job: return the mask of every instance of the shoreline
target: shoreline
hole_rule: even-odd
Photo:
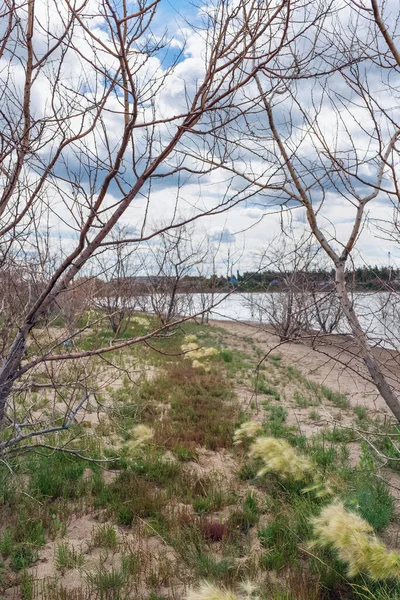
[[[390,412],[371,379],[364,362],[358,355],[357,347],[352,337],[339,334],[330,334],[314,337],[313,341],[318,340],[318,345],[312,344],[309,336],[302,337],[296,340],[281,342],[278,337],[267,327],[260,327],[254,323],[242,321],[210,319],[208,324],[224,329],[230,334],[242,339],[250,340],[264,352],[264,357],[268,354],[281,354],[283,364],[294,367],[299,370],[302,374],[317,383],[331,387],[335,391],[347,394],[352,405],[364,406],[379,414],[392,416]],[[400,372],[400,355],[397,351],[380,348],[373,348],[373,354],[383,367],[383,371],[394,389],[400,394],[400,382],[397,376]]]

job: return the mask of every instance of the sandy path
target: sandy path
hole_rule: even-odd
[[[289,342],[282,344],[277,336],[267,330],[262,330],[256,325],[231,321],[210,321],[211,324],[225,330],[237,338],[239,349],[255,344],[264,354],[269,352],[282,355],[282,364],[297,368],[304,376],[317,383],[323,384],[338,392],[347,393],[352,406],[361,405],[367,407],[369,411],[390,414],[382,398],[374,385],[370,380],[363,364],[355,358],[348,341],[338,336],[330,336],[329,343],[321,343],[316,350],[301,342]],[[347,343],[348,351],[343,348],[343,343]],[[389,354],[388,358],[393,359]]]

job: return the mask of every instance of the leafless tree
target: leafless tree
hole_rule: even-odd
[[[368,217],[368,208],[376,201],[392,203],[397,215],[399,199],[399,154],[400,116],[398,110],[400,55],[397,45],[399,31],[398,5],[377,0],[355,1],[348,4],[345,22],[332,21],[335,34],[330,53],[320,56],[326,67],[308,83],[298,81],[318,65],[312,60],[305,63],[293,58],[291,75],[280,79],[262,70],[255,74],[258,94],[252,109],[253,126],[249,129],[248,124],[235,135],[253,159],[247,158],[246,169],[241,171],[238,161],[233,169],[249,180],[249,162],[254,164],[252,170],[260,169],[260,159],[266,162],[263,177],[252,178],[262,195],[292,212],[302,206],[307,226],[335,269],[335,287],[347,322],[371,378],[393,414],[400,421],[399,379],[379,362],[371,347],[359,313],[354,309],[346,280],[346,269],[356,257],[357,242]],[[343,235],[336,230],[332,218],[335,207],[348,212],[351,223]],[[350,59],[347,65],[338,66],[345,54]],[[271,171],[271,156],[277,166]],[[255,52],[254,64],[259,60]],[[392,222],[399,222],[396,215]],[[392,8],[397,16],[393,19]]]
[[[253,130],[260,107],[267,114],[272,100],[283,98],[282,89],[290,95],[299,80],[308,81],[357,62],[359,47],[348,53],[333,45],[329,27],[335,11],[328,0],[309,3],[299,0],[248,0],[211,2],[199,12],[198,21],[184,35],[180,51],[172,63],[168,50],[176,40],[152,32],[160,1],[145,0],[134,6],[111,0],[78,3],[30,0],[21,4],[7,0],[1,6],[0,47],[0,184],[0,253],[14,261],[21,250],[37,264],[28,276],[40,286],[13,318],[13,328],[2,349],[0,373],[0,423],[9,432],[0,445],[0,451],[12,451],[20,442],[33,443],[42,433],[67,429],[94,393],[88,360],[142,341],[163,331],[163,327],[142,336],[88,348],[65,346],[90,330],[98,315],[73,331],[50,331],[46,320],[83,278],[100,278],[98,256],[119,244],[125,248],[141,246],[178,233],[179,228],[206,215],[216,215],[263,192],[267,188],[290,199],[305,201],[298,190],[288,193],[276,174],[282,169],[286,174],[288,161],[276,161],[276,154],[268,149],[267,167],[240,173],[241,179],[229,173],[222,186],[203,202],[199,190],[202,183],[213,183],[216,170],[231,171],[233,155],[244,147],[240,138],[229,139],[229,130],[236,123],[247,123],[246,135]],[[51,371],[54,390],[66,365],[74,365],[80,374],[55,403],[55,413],[39,426],[31,407],[22,419],[15,403],[38,373]],[[183,81],[181,64],[189,40],[199,46],[188,79]],[[198,191],[198,203],[181,195],[180,176],[190,180]],[[128,223],[135,233],[116,242],[111,233],[120,222]],[[148,224],[166,213],[165,225],[155,230]],[[63,240],[60,252],[54,254],[52,246],[57,235]],[[263,154],[265,143],[245,151]],[[263,88],[266,79],[271,84],[268,95]],[[381,155],[387,161],[390,152]]]
[[[257,316],[260,323],[267,323],[279,337],[281,341],[295,339],[311,329],[313,316],[311,313],[312,301],[310,280],[309,275],[312,262],[315,257],[315,249],[306,241],[298,245],[293,245],[293,240],[284,237],[269,246],[267,250],[263,252],[257,268],[262,272],[266,265],[276,273],[276,278],[261,287],[258,293],[252,294],[245,299],[254,318]]]
[[[144,286],[146,293],[141,297],[143,310],[149,310],[157,315],[161,325],[169,324],[178,318],[195,312],[193,304],[193,286],[192,279],[199,264],[203,263],[208,253],[207,239],[194,240],[195,232],[193,226],[187,226],[171,231],[166,231],[160,234],[156,243],[149,243],[142,255],[142,271],[146,273]]]
[[[111,232],[123,218],[136,232],[120,244],[142,244],[163,235],[172,235],[183,223],[224,211],[254,194],[252,183],[238,188],[228,185],[224,193],[215,195],[212,203],[197,205],[179,221],[176,209],[162,230],[150,230],[148,222],[161,207],[153,199],[162,182],[164,191],[182,173],[198,182],[216,169],[207,158],[212,155],[224,161],[225,151],[213,136],[245,112],[256,72],[263,69],[282,74],[276,58],[293,55],[297,40],[319,35],[320,27],[330,8],[323,3],[308,11],[301,2],[239,0],[233,3],[222,0],[202,10],[195,28],[185,34],[201,47],[189,81],[183,82],[179,71],[185,45],[173,64],[161,62],[168,50],[169,37],[151,33],[159,2],[148,0],[131,9],[126,2],[59,2],[30,0],[21,4],[6,0],[1,7],[0,50],[1,66],[0,81],[1,159],[0,240],[3,255],[14,261],[21,246],[28,244],[42,267],[46,264],[36,241],[45,227],[48,234],[46,247],[51,254],[55,233],[63,238],[62,251],[55,264],[47,264],[38,292],[27,301],[22,312],[13,316],[12,334],[3,344],[0,374],[0,423],[10,431],[0,444],[1,451],[10,451],[22,441],[33,443],[39,434],[67,429],[92,392],[89,382],[79,398],[79,385],[64,404],[65,413],[38,426],[30,410],[22,420],[13,409],[13,396],[27,378],[52,365],[74,364],[110,351],[109,344],[89,350],[65,348],[72,334],[60,332],[54,340],[47,330],[47,342],[36,345],[34,354],[29,350],[40,335],[45,318],[80,277],[94,277],[98,254],[115,245]],[[114,345],[113,349],[142,341],[143,335]],[[180,98],[175,111],[171,106],[170,94]],[[75,337],[90,328],[90,321],[74,333]],[[194,157],[190,149],[195,147],[203,158]],[[251,59],[257,48],[257,66]]]
[[[135,277],[141,267],[136,256],[137,252],[137,246],[127,245],[117,243],[128,234],[125,229],[117,227],[112,234],[112,239],[117,242],[114,247],[110,248],[107,252],[96,257],[97,261],[96,271],[101,273],[101,280],[94,296],[92,294],[92,306],[104,312],[115,336],[124,333],[129,324],[129,320],[138,304],[135,286]]]

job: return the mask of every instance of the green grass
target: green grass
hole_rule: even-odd
[[[259,374],[255,381],[255,390],[257,394],[261,394],[273,397],[276,401],[280,401],[280,393],[275,387],[268,385],[261,374]]]
[[[117,533],[115,529],[112,525],[108,524],[104,524],[99,526],[93,531],[92,536],[92,542],[94,546],[104,548],[111,550],[116,550],[118,546],[118,540]]]
[[[107,570],[100,564],[94,571],[86,573],[86,582],[94,597],[100,600],[122,600],[127,597],[123,592],[124,587],[127,583],[128,579],[128,573],[122,568],[117,568],[113,567],[109,570]]]
[[[353,408],[354,412],[357,417],[359,421],[365,421],[368,417],[368,412],[366,408],[366,407],[358,405]]]
[[[348,496],[354,506],[356,506],[358,511],[363,518],[368,521],[375,531],[379,532],[387,526],[393,517],[394,505],[394,501],[387,487],[383,481],[360,474],[357,478],[351,491]]]
[[[122,471],[113,483],[104,486],[95,499],[95,503],[99,506],[107,507],[116,519],[118,524],[130,527],[134,525],[135,518],[139,518],[143,519],[156,516],[160,513],[167,502],[166,494],[161,490],[157,489],[152,483],[138,477],[134,473],[127,471]]]
[[[332,403],[335,407],[344,409],[345,408],[349,408],[350,404],[349,400],[346,394],[340,393],[341,392],[336,392],[325,386],[321,384],[321,392],[323,397]]]
[[[55,558],[56,568],[61,571],[74,568],[81,567],[84,563],[84,556],[73,547],[66,542],[61,542],[56,545],[55,552]]]
[[[228,505],[235,503],[237,498],[235,492],[227,492],[217,485],[209,486],[202,491],[203,493],[194,497],[192,504],[194,511],[198,514],[204,514],[217,511]]]
[[[232,448],[233,430],[245,420],[263,421],[263,434],[283,438],[314,462],[320,479],[328,481],[344,504],[364,517],[381,537],[392,533],[391,524],[396,523],[396,505],[385,484],[377,478],[377,465],[366,448],[357,468],[349,469],[348,442],[360,441],[352,429],[336,427],[307,439],[297,426],[287,424],[292,399],[313,421],[322,418],[312,407],[326,401],[341,409],[349,407],[347,396],[308,380],[294,367],[283,365],[280,355],[272,355],[263,364],[255,380],[256,357],[237,350],[224,330],[189,323],[150,343],[165,353],[161,354],[147,346],[137,346],[110,357],[128,370],[140,363],[157,367],[151,379],[141,378],[132,382],[127,374],[117,389],[100,390],[100,400],[112,405],[108,422],[90,432],[75,424],[70,434],[79,439],[98,457],[121,455],[118,461],[107,465],[108,471],[70,455],[50,452],[23,456],[11,464],[15,477],[0,465],[0,516],[4,524],[0,532],[0,599],[7,588],[18,584],[18,597],[34,600],[38,591],[43,600],[126,600],[137,597],[143,600],[166,600],[166,589],[170,598],[203,579],[237,589],[239,582],[249,579],[260,583],[259,595],[262,600],[353,600],[357,598],[400,599],[400,586],[394,582],[379,583],[360,576],[350,581],[345,568],[331,549],[310,549],[308,543],[313,536],[311,520],[332,497],[319,498],[315,491],[303,492],[309,482],[295,481],[272,472],[258,477],[259,462],[249,459],[247,445]],[[199,373],[178,354],[185,334],[195,334],[202,346],[217,347],[220,353],[210,363],[210,372]],[[43,544],[53,543],[57,576],[39,585],[28,570],[40,561]],[[86,515],[100,517],[89,538],[78,548],[69,541],[71,519]],[[133,427],[142,422],[156,431],[152,443],[134,454],[128,449]],[[235,398],[233,382],[255,388],[263,398],[239,407]],[[377,445],[389,455],[398,458],[400,428],[385,427],[398,438],[378,437]],[[85,582],[75,591],[63,587],[65,570],[78,569]],[[111,335],[104,324],[80,342],[82,346],[96,345]],[[230,470],[229,478],[213,471],[214,451]],[[353,408],[359,422],[369,419],[364,407]],[[120,337],[141,331],[132,323]],[[52,444],[68,438],[64,436],[52,439]],[[78,441],[72,441],[70,448],[78,448]],[[39,405],[40,394],[33,399]]]
[[[82,478],[84,472],[87,466],[84,461],[68,455],[59,451],[58,453],[35,455],[30,456],[28,464],[30,480],[30,489],[33,494],[41,499],[50,498],[68,498],[73,499],[82,496],[86,490],[87,484]]]

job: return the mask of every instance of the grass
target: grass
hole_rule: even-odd
[[[140,518],[142,519],[156,516],[160,513],[167,502],[166,494],[162,491],[154,487],[150,482],[138,477],[134,473],[127,471],[121,471],[115,482],[105,486],[103,488],[95,499],[96,505],[107,507],[110,513],[113,514],[118,524],[122,526],[133,527],[135,519]]]
[[[280,394],[278,390],[274,387],[267,384],[262,375],[260,373],[255,381],[255,390],[257,394],[261,394],[273,397],[276,401],[280,401]]]
[[[366,420],[368,416],[368,412],[366,408],[366,407],[358,405],[353,408],[354,412],[357,417],[358,420],[361,421],[361,422]]]
[[[66,542],[61,542],[56,545],[55,552],[55,562],[57,570],[63,571],[68,569],[72,569],[80,567],[84,564],[84,556],[73,547]]]
[[[257,524],[260,517],[260,509],[256,497],[250,491],[243,502],[241,507],[230,513],[228,523],[233,531],[248,532],[251,528]]]
[[[69,448],[78,448],[81,442],[96,458],[120,457],[109,465],[89,463],[73,455],[42,450],[17,458],[12,464],[13,476],[0,464],[0,553],[3,563],[0,569],[0,598],[14,585],[22,599],[65,600],[123,600],[134,597],[140,600],[180,600],[188,587],[204,579],[236,589],[240,582],[249,579],[260,583],[261,600],[381,599],[400,598],[400,584],[375,582],[362,575],[350,581],[345,564],[340,562],[332,549],[308,549],[313,534],[311,520],[331,498],[318,496],[316,490],[304,493],[305,482],[282,478],[277,472],[258,476],[260,465],[247,457],[248,446],[232,447],[232,434],[238,425],[253,418],[262,424],[263,435],[284,438],[301,453],[310,457],[321,480],[327,481],[347,507],[358,512],[385,541],[397,526],[397,507],[388,487],[377,477],[379,463],[365,446],[358,466],[350,469],[348,442],[358,442],[356,432],[346,427],[323,429],[316,423],[317,434],[306,437],[302,429],[303,420],[318,422],[321,402],[344,410],[348,408],[348,396],[306,379],[297,368],[283,363],[281,354],[270,355],[254,380],[255,352],[262,355],[251,339],[252,357],[235,349],[235,343],[221,330],[192,323],[171,330],[172,336],[155,339],[151,344],[165,353],[158,354],[148,346],[134,347],[110,357],[128,368],[120,386],[101,391],[100,402],[110,406],[108,417],[97,428],[74,424],[70,438],[63,434],[51,440],[53,445],[64,440]],[[201,346],[219,348],[219,355],[210,362],[210,372],[198,372],[179,353],[185,334],[196,335]],[[55,577],[38,583],[33,574],[45,544],[53,544]],[[155,430],[151,443],[134,452],[129,449],[134,427],[141,422]],[[400,428],[386,427],[394,435],[389,442],[381,435],[376,444],[390,457],[397,458]],[[92,336],[79,340],[80,345],[87,348],[109,339],[110,331],[103,324]],[[81,543],[71,538],[76,520],[89,518],[88,535]],[[152,378],[135,378],[129,374],[141,360],[153,367]],[[261,396],[248,402],[235,397],[234,382]],[[365,407],[355,407],[353,419],[371,426]],[[131,323],[120,338],[139,332],[141,326]],[[293,400],[296,408],[303,409],[298,426],[293,424]],[[68,582],[72,568],[80,586],[71,590]],[[39,392],[35,391],[35,406],[44,403]]]
[[[327,387],[322,384],[320,389],[322,396],[327,400],[332,403],[335,407],[344,409],[345,408],[349,408],[350,404],[349,400],[346,394],[334,391]]]
[[[108,524],[104,524],[97,527],[92,533],[92,540],[93,546],[97,547],[104,548],[111,550],[115,550],[118,546],[118,540],[117,533],[115,529],[112,525]]]
[[[379,532],[385,529],[392,519],[394,508],[394,500],[384,482],[380,480],[374,480],[361,474],[354,483],[354,487],[351,494],[351,504],[355,505],[358,511],[363,518],[368,521],[375,531]]]
[[[156,443],[172,450],[177,446],[192,450],[199,446],[204,446],[211,450],[231,446],[236,413],[236,408],[234,402],[234,393],[230,385],[221,373],[198,373],[186,362],[182,365],[173,365],[169,368],[167,373],[153,380],[149,394],[160,402],[169,400],[170,408],[165,418],[157,425],[156,436]]]
[[[122,600],[129,597],[123,593],[124,588],[128,581],[128,574],[123,567],[119,568],[111,567],[111,569],[107,570],[100,564],[95,570],[86,574],[86,582],[91,593],[100,600]]]

